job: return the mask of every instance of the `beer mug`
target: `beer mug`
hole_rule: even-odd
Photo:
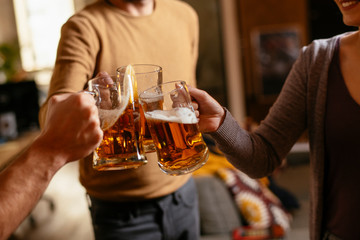
[[[208,149],[198,128],[197,122],[198,122],[195,112],[192,106],[190,95],[188,91],[185,81],[174,81],[161,84],[146,90],[140,94],[140,101],[144,111],[151,135],[154,141],[159,160],[158,164],[161,170],[170,175],[180,175],[189,173],[198,169],[206,163],[209,155]]]
[[[157,65],[147,64],[135,64],[131,66],[134,70],[134,77],[136,84],[135,83],[137,94],[139,94],[146,89],[156,85],[162,84],[162,67]],[[146,153],[155,152],[156,150],[148,128],[147,122],[145,120],[144,124],[139,131],[142,136],[143,146]],[[125,75],[127,66],[122,66],[117,69],[117,76],[119,79],[123,79]],[[137,97],[135,100],[135,107],[140,114],[142,118],[144,118],[144,114],[141,106]]]
[[[131,100],[131,92],[132,84],[126,81],[120,81],[114,76],[105,75],[97,77],[88,81],[88,87],[85,92],[94,95],[98,109],[101,127],[103,131],[103,139],[99,146],[95,150],[93,154],[93,167],[98,170],[119,170],[123,169],[136,168],[147,163],[141,142],[141,137],[136,133],[137,124],[135,120],[137,116],[134,112],[134,104]]]

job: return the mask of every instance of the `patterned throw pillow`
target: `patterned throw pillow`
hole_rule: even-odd
[[[274,225],[280,225],[285,231],[289,229],[290,226],[291,216],[286,212],[278,198],[259,180],[253,179],[240,171],[235,169],[225,168],[217,170],[217,173],[227,186],[232,194],[239,209],[242,217],[247,225],[257,228],[268,228]]]

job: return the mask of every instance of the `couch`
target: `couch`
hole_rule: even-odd
[[[241,225],[241,216],[229,191],[222,180],[215,176],[208,175],[206,176],[198,176],[194,177],[198,191],[200,216],[201,240],[228,240],[232,239],[231,235],[233,230]]]
[[[207,163],[193,174],[198,192],[201,235],[201,240],[230,240],[234,239],[234,230],[239,229],[244,229],[248,225],[257,226],[256,224],[266,223],[273,227],[275,225],[280,226],[285,232],[290,226],[291,216],[285,209],[293,208],[294,209],[298,207],[296,200],[289,192],[279,187],[273,182],[271,177],[258,180],[251,179],[243,173],[235,169],[225,158],[225,157],[209,144],[210,156]],[[278,196],[282,195],[282,200],[285,199],[293,205],[285,206]],[[251,222],[251,218],[259,220],[257,222]],[[236,239],[243,239],[238,237]]]

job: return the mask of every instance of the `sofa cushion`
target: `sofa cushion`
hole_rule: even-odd
[[[250,178],[240,170],[224,168],[218,170],[218,174],[224,182],[231,192],[242,217],[246,221],[246,225],[261,228],[267,228],[275,224],[280,225],[285,230],[289,230],[290,224],[291,216],[286,212],[278,198],[263,184],[259,180]]]
[[[200,223],[202,235],[213,234],[227,234],[231,235],[233,230],[241,225],[240,219],[239,212],[232,197],[225,184],[218,177],[212,176],[199,176],[194,178],[195,180],[198,191],[199,199]]]

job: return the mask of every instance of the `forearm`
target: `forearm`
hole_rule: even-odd
[[[40,129],[42,129],[44,125],[46,118],[47,111],[48,105],[48,98],[44,104],[43,102],[43,104],[40,108],[38,116],[40,127]]]
[[[0,239],[7,239],[10,234],[12,233],[31,211],[38,201],[47,187],[52,177],[65,162],[58,156],[54,156],[41,150],[41,144],[36,142],[29,148],[12,164],[0,173],[0,180],[1,184],[0,191]]]
[[[229,111],[226,111],[226,115],[222,123],[217,131],[210,133],[216,142],[219,149],[223,152],[227,159],[233,166],[254,178],[259,178],[270,174],[279,164],[281,162],[278,157],[270,146],[260,135],[248,132],[240,127]]]
[[[48,106],[47,118],[40,135],[24,153],[19,157],[0,174],[0,239],[6,239],[29,213],[38,201],[50,182],[52,178],[59,169],[68,162],[82,158],[90,154],[99,144],[102,139],[102,132],[100,125],[97,108],[95,105],[95,101],[92,96],[82,93],[64,95],[51,97]]]
[[[313,57],[310,53],[307,55],[301,55],[294,65],[285,82],[281,92],[276,101],[270,109],[266,117],[254,131],[250,133],[240,128],[240,127],[228,111],[227,111],[224,121],[216,132],[212,133],[217,142],[219,147],[234,166],[243,171],[252,177],[261,177],[271,173],[275,168],[279,166],[297,140],[307,127],[307,114],[308,104],[307,93],[308,95],[307,72],[306,63],[308,62],[307,57]]]

